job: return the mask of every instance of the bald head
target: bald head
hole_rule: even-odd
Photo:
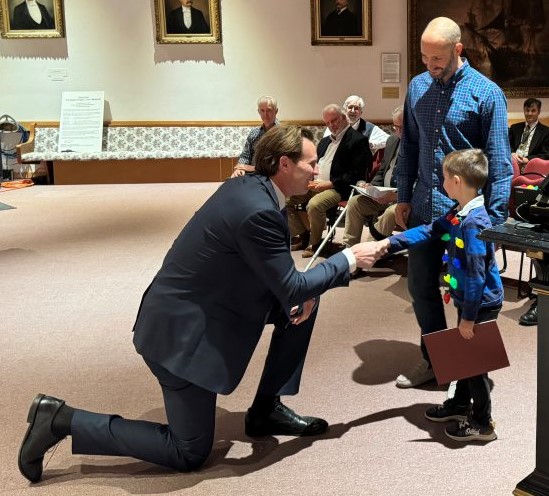
[[[422,35],[422,41],[426,40],[427,41],[444,45],[454,45],[461,41],[461,31],[459,25],[454,21],[446,17],[437,17],[429,22]]]
[[[460,57],[463,47],[460,41],[461,33],[459,26],[451,19],[444,17],[439,17],[434,19],[428,24],[423,33],[421,39],[421,51],[422,61],[433,78],[440,80],[444,83],[448,82],[451,78],[461,66],[464,63]]]

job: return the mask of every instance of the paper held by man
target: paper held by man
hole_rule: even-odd
[[[474,337],[470,339],[465,339],[461,336],[458,327],[439,331],[424,335],[423,338],[429,354],[438,385],[447,384],[453,381],[471,377],[509,366],[509,361],[499,329],[495,320],[474,325]]]
[[[397,188],[378,186],[369,185],[365,187],[353,186],[353,187],[357,192],[363,195],[376,199],[380,198],[391,192],[396,192]]]

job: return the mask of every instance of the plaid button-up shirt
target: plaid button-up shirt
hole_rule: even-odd
[[[512,174],[511,155],[508,137],[507,108],[506,99],[500,87],[472,68],[464,58],[463,64],[446,84],[433,78],[426,71],[411,80],[405,102],[404,124],[397,170],[398,202],[412,203],[412,224],[429,223],[450,209],[454,202],[444,193],[442,164],[446,155],[456,149],[481,148],[489,160],[489,178],[483,191],[487,210],[494,226],[506,221]]]
[[[263,125],[257,128],[253,128],[249,133],[238,161],[239,164],[243,164],[252,165],[252,162],[256,146],[260,138],[265,134],[266,130]],[[279,121],[275,119],[275,125],[279,125]]]

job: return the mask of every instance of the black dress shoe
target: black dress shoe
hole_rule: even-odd
[[[537,302],[537,298],[536,298],[528,311],[519,317],[519,324],[525,326],[530,326],[537,325],[538,321]]]
[[[328,423],[324,420],[319,418],[307,416],[301,416],[278,401],[275,405],[274,409],[268,414],[258,414],[249,409],[246,415],[245,424],[245,431],[247,435],[251,437],[275,435],[305,436],[318,435],[327,431]]]
[[[58,411],[66,402],[49,396],[38,394],[33,401],[28,414],[27,421],[29,425],[20,448],[18,459],[18,464],[21,474],[31,482],[38,482],[41,478],[43,467],[43,460],[45,453],[63,438],[52,434],[52,421]]]

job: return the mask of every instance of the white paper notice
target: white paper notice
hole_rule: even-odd
[[[61,115],[58,150],[60,152],[100,152],[102,148],[104,99],[104,91],[93,91],[89,92],[63,92],[62,97]]]

